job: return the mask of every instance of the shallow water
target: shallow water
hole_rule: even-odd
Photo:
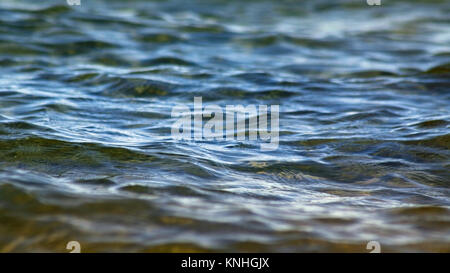
[[[170,252],[199,251],[314,251],[366,252],[366,242],[373,240],[381,242],[381,251],[450,251],[450,2],[446,1],[383,1],[382,7],[370,7],[363,1],[218,1],[121,1],[83,1],[81,6],[69,7],[64,0],[32,1],[1,0],[0,12],[0,252],[33,251],[66,252],[66,243],[73,240],[80,241],[83,252],[142,251]],[[178,141],[171,138],[172,106],[192,104],[194,96],[202,96],[205,105],[249,104],[280,105],[280,144],[276,151],[261,151],[258,141]]]

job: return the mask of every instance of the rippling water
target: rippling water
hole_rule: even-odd
[[[450,251],[450,1],[382,1],[382,7],[370,7],[363,1],[240,1],[236,0],[194,1],[93,1],[82,0],[82,6],[69,7],[64,0],[44,1],[1,0],[0,12],[0,251],[65,251],[66,242],[74,240],[81,242],[83,252],[110,251],[315,251],[366,251],[366,242],[379,240],[383,251]],[[204,104],[249,104],[280,105],[280,144],[276,151],[261,151],[258,141],[175,141],[170,135],[172,106],[192,104],[194,96],[202,96]]]

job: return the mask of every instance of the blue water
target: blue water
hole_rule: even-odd
[[[380,241],[382,251],[450,251],[450,1],[383,1],[380,7],[369,6],[363,0],[329,1],[303,1],[173,0],[163,1],[81,0],[81,6],[68,6],[64,0],[42,1],[3,0],[0,4],[0,252],[66,252],[66,242],[79,241],[83,252],[193,252],[197,251],[278,252],[366,252],[367,241]],[[184,141],[172,139],[171,126],[178,119],[171,116],[172,107],[183,105],[192,106],[194,97],[202,97],[204,105],[280,105],[279,147],[272,151],[260,150],[260,140]]]

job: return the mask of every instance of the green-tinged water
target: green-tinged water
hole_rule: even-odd
[[[450,1],[382,1],[382,7],[368,6],[365,0],[329,1],[303,1],[173,0],[165,1],[81,0],[81,6],[68,6],[65,0],[41,1],[2,0],[0,4],[0,252],[66,252],[67,241],[79,241],[83,252],[184,252],[188,251],[289,252],[366,252],[367,241],[380,241],[382,251],[450,251]],[[194,97],[202,97],[204,105],[280,105],[278,150],[261,150],[259,140],[188,141],[172,139],[171,127],[177,119],[171,116],[172,107],[182,105],[192,106]]]

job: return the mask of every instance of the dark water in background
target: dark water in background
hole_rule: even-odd
[[[365,251],[366,242],[378,239],[383,251],[450,251],[450,160],[450,1],[383,1],[383,7],[369,7],[362,1],[203,1],[82,1],[82,7],[68,7],[64,1],[23,1],[1,0],[0,12],[0,251],[65,251],[66,242],[73,240],[80,241],[83,251]],[[280,104],[280,145],[277,151],[260,151],[259,143],[250,141],[196,142],[175,141],[170,138],[171,110],[174,105],[192,104],[194,96],[202,96],[205,104]]]

